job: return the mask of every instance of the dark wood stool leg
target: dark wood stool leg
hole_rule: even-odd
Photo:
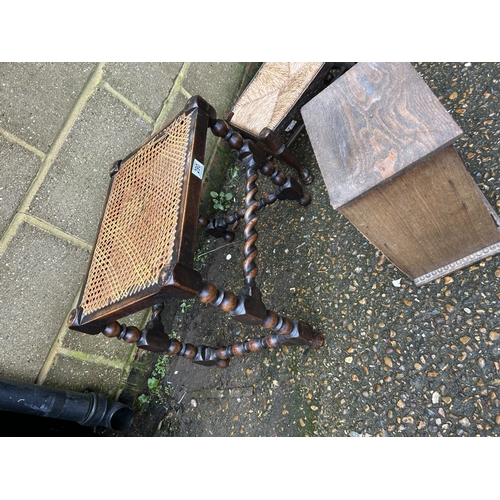
[[[274,330],[273,334],[218,348],[181,342],[168,336],[161,321],[160,314],[164,307],[164,303],[153,306],[151,317],[143,331],[134,326],[128,326],[115,321],[107,325],[102,332],[107,338],[115,338],[130,343],[135,343],[139,348],[153,352],[164,352],[165,354],[181,356],[197,364],[224,368],[228,366],[231,357],[245,354],[258,352],[266,348],[272,349],[285,345],[305,346],[317,349],[323,346],[325,338],[308,324],[300,320],[292,320],[265,308],[258,288],[254,286],[250,295],[245,296],[242,292],[238,297],[232,292],[220,290],[211,283],[204,282],[197,297],[200,302],[211,305],[225,312],[229,312],[233,318],[245,324],[259,325],[264,328]]]
[[[307,324],[300,321],[292,321],[291,331],[289,325],[290,321],[286,318],[279,317],[280,321],[284,321],[287,330],[291,332],[287,334],[273,334],[257,338],[231,345],[219,348],[217,351],[218,358],[229,361],[232,356],[240,356],[249,353],[255,353],[267,348],[271,349],[279,347],[283,345],[303,345],[317,349],[324,345],[324,337],[316,332]],[[269,313],[276,314],[271,311]]]
[[[272,181],[278,187],[274,194],[279,199],[297,200],[302,206],[306,206],[312,201],[309,195],[303,191],[302,187],[295,178],[286,175],[281,171],[270,161],[266,161],[260,168],[260,171]],[[272,203],[276,200],[268,202],[268,204]],[[271,198],[269,194],[267,198]]]
[[[261,147],[251,140],[244,140],[241,135],[230,128],[226,121],[218,119],[210,128],[215,136],[223,138],[230,148],[238,151],[238,158],[245,165],[250,165],[257,170],[261,169],[265,176],[269,176],[272,182],[276,185],[280,187],[280,199],[298,200],[304,206],[308,204],[310,200],[309,195],[304,195],[302,187],[292,176],[286,176],[280,171],[269,161],[266,153]]]
[[[163,352],[169,355],[177,355],[191,360],[195,363],[207,366],[217,366],[223,368],[228,366],[229,361],[222,359],[217,356],[218,349],[202,345],[198,346],[188,343],[184,343],[174,339],[170,339],[165,332],[160,317],[164,304],[159,304],[152,307],[152,316],[145,329],[141,331],[136,327],[121,324],[116,321],[106,326],[102,333],[109,338],[115,337],[119,340],[123,340],[128,343],[135,343],[139,348],[153,352]]]
[[[313,176],[302,164],[295,154],[290,151],[287,146],[283,143],[278,135],[272,130],[266,127],[260,133],[259,137],[262,141],[272,153],[276,157],[280,159],[296,170],[299,175],[300,180],[305,184],[310,184],[313,180]]]
[[[201,290],[197,297],[200,302],[209,304],[231,314],[234,319],[244,324],[259,325],[267,329],[272,329],[276,334],[218,349],[217,357],[227,360],[231,356],[260,351],[264,348],[273,348],[282,345],[302,345],[317,349],[324,345],[324,337],[313,329],[310,325],[300,320],[293,321],[270,310],[266,309],[262,301],[259,289],[253,285],[252,290],[245,289],[237,296],[232,292],[221,290],[211,283],[204,282]]]
[[[233,131],[225,121],[220,119],[215,121],[211,127],[213,134],[224,139],[229,147],[238,151],[238,158],[246,167],[250,166],[256,171],[251,175],[256,175],[258,170],[268,177],[278,187],[273,194],[264,194],[260,200],[254,200],[252,207],[253,213],[267,206],[278,200],[296,200],[303,206],[307,206],[311,200],[310,196],[304,192],[299,182],[293,177],[287,176],[268,159],[265,151],[252,141],[243,139],[241,135]],[[247,209],[246,205],[235,212],[219,218],[209,218],[203,215],[199,216],[199,225],[205,228],[208,234],[216,238],[223,238],[228,242],[234,241],[234,232],[227,228],[244,217]]]

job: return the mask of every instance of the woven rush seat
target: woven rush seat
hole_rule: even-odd
[[[302,182],[309,184],[314,178],[289,149],[304,128],[303,124],[295,127],[296,121],[300,120],[300,108],[323,86],[328,84],[355,64],[353,63],[297,62],[264,62],[225,118],[229,124],[243,134],[255,140],[272,155],[280,159],[297,171]],[[285,145],[280,138],[284,133],[295,129]]]
[[[261,131],[266,127],[281,133],[284,126],[284,121],[301,96],[308,88],[324,67],[326,63],[318,62],[268,62],[263,64],[251,83],[241,95],[232,109],[231,125],[258,138]]]

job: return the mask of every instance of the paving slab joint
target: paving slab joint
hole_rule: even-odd
[[[120,101],[124,104],[135,113],[143,120],[151,125],[156,121],[148,115],[135,104],[115,89],[108,83],[106,81],[102,81],[100,85],[103,88]]]
[[[104,63],[98,63],[93,70],[78,97],[49,150],[43,159],[40,168],[32,182],[19,206],[18,211],[5,231],[0,241],[0,256],[4,253],[8,245],[16,233],[23,219],[25,214],[29,212],[29,208],[51,167],[58,153],[71,129],[86,103],[92,94],[102,78]]]
[[[6,140],[12,143],[16,144],[33,153],[39,157],[44,160],[46,156],[46,153],[33,146],[4,129],[0,126],[0,134],[2,134]]]
[[[184,62],[180,70],[168,95],[164,101],[162,108],[154,124],[154,128],[153,133],[156,133],[164,124],[167,116],[171,109],[173,101],[175,101],[174,96],[178,93],[182,93],[188,99],[191,97],[189,93],[186,92],[182,85],[191,64],[190,62]]]

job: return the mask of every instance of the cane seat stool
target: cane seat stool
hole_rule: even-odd
[[[108,337],[116,337],[146,350],[182,356],[202,365],[227,367],[231,357],[285,345],[303,345],[319,348],[325,339],[309,325],[299,320],[293,321],[266,308],[256,283],[256,211],[280,199],[307,201],[299,182],[286,176],[269,161],[266,154],[250,141],[231,131],[224,120],[217,119],[214,108],[199,96],[194,96],[174,119],[122,160],[115,163],[111,169],[111,181],[97,236],[77,307],[69,314],[68,325],[70,329],[90,334],[102,333]],[[199,213],[204,164],[205,146],[208,128],[237,152],[246,170],[246,191],[245,206],[234,216],[245,221],[245,240],[244,283],[238,294],[222,290],[203,280],[199,272],[193,269],[197,228],[207,222]],[[168,297],[195,298],[230,314],[234,319],[244,324],[259,325],[275,333],[224,347],[195,346],[169,338],[161,321],[161,312]],[[151,317],[143,330],[117,322],[131,314],[151,307]],[[260,172],[274,180],[276,191],[256,201],[256,181]]]
[[[334,209],[345,215],[362,234],[418,286],[425,284],[500,251],[500,220],[470,175],[453,143],[462,135],[462,131],[411,63],[364,63],[359,63],[343,76],[308,102],[301,110],[308,134]]]
[[[311,183],[314,177],[302,164],[295,154],[289,149],[304,129],[303,123],[296,125],[300,118],[300,108],[319,90],[333,81],[354,65],[354,63],[296,62],[265,62],[260,67],[253,78],[239,97],[230,111],[226,113],[224,118],[233,128],[246,137],[253,139],[272,156],[278,158],[297,171],[300,180],[305,184]],[[288,130],[294,130],[285,145],[281,138]]]

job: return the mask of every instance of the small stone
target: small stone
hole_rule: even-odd
[[[452,277],[448,276],[444,278],[444,283],[446,284],[453,283],[454,281],[454,279]]]
[[[349,356],[345,358],[345,362],[349,364],[352,363],[353,359],[353,357],[351,356]]]
[[[477,362],[477,363],[480,368],[484,368],[485,366],[485,362],[484,358],[480,357]]]
[[[443,400],[446,404],[450,404],[452,400],[453,399],[449,396],[446,396],[442,398]]]
[[[454,306],[451,304],[447,304],[446,303],[445,308],[447,311],[448,312],[452,312],[454,310]]]
[[[414,368],[419,371],[423,369],[423,367],[420,363],[416,362],[415,364],[414,362]]]
[[[497,415],[495,418],[495,423],[498,425],[500,425],[500,415]]]
[[[406,424],[413,424],[414,422],[414,418],[411,416],[406,416],[402,418],[402,422]]]
[[[387,357],[384,357],[384,362],[387,366],[391,367],[393,366],[392,361],[389,357],[385,356]]]
[[[500,334],[499,332],[491,331],[489,334],[489,339],[493,341],[498,340],[500,338]]]
[[[246,374],[249,375],[254,372],[253,371],[253,370],[249,368],[246,369]]]
[[[459,94],[455,91],[451,93],[449,97],[450,100],[453,100],[457,99],[458,95]]]
[[[400,408],[404,408],[405,406],[404,402],[402,400],[398,400],[397,404],[396,405]]]
[[[435,371],[429,371],[427,374],[428,377],[435,377],[439,374]]]
[[[190,402],[191,406],[193,407],[197,407],[198,404],[196,399],[192,398]]]
[[[464,345],[466,344],[470,341],[470,337],[466,336],[462,336],[461,338],[460,336],[460,340]]]
[[[412,305],[412,301],[405,298],[404,297],[403,301],[406,306],[410,306]]]
[[[440,400],[440,396],[439,392],[435,391],[432,395],[432,403],[434,404],[438,404]]]
[[[305,427],[305,425],[306,425],[302,419],[303,418],[299,418],[299,423],[301,427]]]
[[[462,426],[466,427],[470,427],[471,424],[469,419],[466,417],[465,417],[461,419],[460,418],[459,422]]]
[[[419,421],[417,428],[418,429],[420,430],[425,427],[425,422],[421,420],[422,421]]]

